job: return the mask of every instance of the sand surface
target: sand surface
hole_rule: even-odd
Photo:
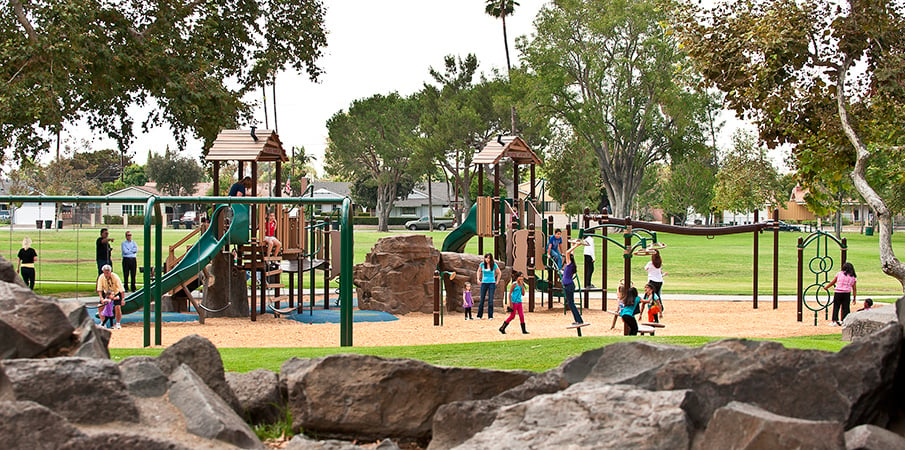
[[[353,346],[418,345],[564,337],[576,337],[575,330],[565,328],[572,322],[571,314],[565,315],[562,304],[554,303],[554,309],[538,306],[534,313],[526,313],[527,335],[522,334],[516,317],[504,336],[497,330],[508,315],[496,313],[493,320],[464,320],[461,313],[445,314],[443,326],[434,326],[432,314],[412,313],[390,322],[359,322],[353,324]],[[753,309],[751,302],[667,300],[665,314],[661,321],[666,327],[657,330],[657,336],[700,336],[770,338],[840,333],[840,328],[830,326],[821,313],[816,327],[813,312],[805,309],[803,322],[796,322],[796,303],[780,301],[778,309],[774,310],[771,303],[761,303],[759,309]],[[340,343],[340,324],[306,324],[266,314],[253,323],[247,318],[209,318],[204,325],[197,323],[164,323],[162,329],[162,344],[167,347],[187,335],[198,334],[206,337],[218,347],[338,347]],[[614,315],[601,311],[600,300],[592,301],[591,306],[583,311],[584,321],[592,324],[583,328],[583,336],[617,336],[622,334],[621,320],[611,329]],[[141,324],[125,324],[121,330],[112,330],[110,348],[140,348],[143,344],[143,328]],[[615,306],[611,301],[609,306],[612,310]]]

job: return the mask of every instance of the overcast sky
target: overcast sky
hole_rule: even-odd
[[[321,166],[327,137],[326,122],[337,111],[347,108],[352,101],[379,93],[384,94],[395,91],[406,96],[420,89],[429,80],[428,67],[443,68],[443,57],[450,54],[460,56],[475,53],[479,62],[479,71],[487,73],[494,69],[505,70],[505,52],[503,47],[501,22],[484,13],[484,0],[439,1],[435,0],[335,0],[326,2],[326,24],[328,44],[319,63],[325,72],[317,83],[309,81],[306,75],[289,72],[278,73],[276,84],[276,102],[279,136],[288,152],[292,146],[302,146],[317,159],[317,166]],[[518,63],[519,55],[514,45],[515,37],[533,32],[532,22],[545,0],[520,0],[514,15],[507,18],[510,53],[514,65]],[[140,135],[129,150],[136,162],[144,163],[149,149],[161,154],[167,145],[176,146],[169,129],[157,129],[148,134]],[[67,129],[70,139],[88,139],[92,134],[84,127],[72,126]],[[201,156],[201,141],[190,141],[187,150],[191,155]],[[112,141],[96,139],[91,148],[116,148]],[[268,111],[270,128],[274,126],[271,90],[268,86]],[[264,128],[264,110],[259,106],[256,115],[260,128]],[[259,89],[253,99],[262,102]]]

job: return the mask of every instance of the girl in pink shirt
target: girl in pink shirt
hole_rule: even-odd
[[[832,317],[832,326],[841,326],[844,319],[850,312],[850,304],[855,304],[856,300],[856,275],[854,267],[850,262],[846,262],[842,266],[841,270],[828,285],[824,286],[827,290],[831,287],[835,287],[834,291]],[[839,314],[840,306],[842,310],[841,318]]]

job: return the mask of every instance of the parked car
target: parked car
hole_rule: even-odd
[[[197,211],[186,211],[181,218],[180,221],[187,229],[199,223],[200,217]]]
[[[11,220],[11,215],[9,210],[0,210],[0,221],[7,222]]]
[[[779,231],[801,232],[802,230],[801,226],[787,223],[783,221],[779,221]],[[772,220],[768,220],[767,223],[772,224],[773,222]]]
[[[405,224],[405,228],[412,230],[428,230],[430,226],[429,218],[425,216],[415,220],[407,221]],[[454,227],[454,221],[451,219],[434,217],[433,222],[434,229],[441,231],[445,231],[446,229]]]

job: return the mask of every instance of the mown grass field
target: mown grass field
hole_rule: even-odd
[[[753,251],[753,238],[751,234],[715,237],[711,238],[662,234],[658,238],[669,246],[662,251],[665,269],[668,273],[663,291],[674,293],[726,294],[750,294],[752,289]],[[25,236],[30,236],[39,255],[37,291],[46,294],[72,295],[77,291],[86,295],[92,292],[97,270],[94,260],[95,243],[100,228],[84,229],[0,231],[0,255],[13,260]],[[877,237],[850,233],[842,235],[848,239],[848,258],[856,267],[860,295],[901,295],[901,285],[880,271]],[[796,286],[797,240],[804,233],[782,232],[780,236],[779,271],[779,292],[783,295],[794,295]],[[772,233],[760,234],[759,253],[759,294],[772,293]],[[362,262],[377,240],[390,235],[409,232],[401,230],[385,233],[359,229],[354,236],[354,263]],[[608,286],[614,286],[623,275],[623,261],[621,249],[608,243]],[[120,272],[120,246],[125,228],[111,228],[111,237],[115,238],[114,249],[114,270]],[[164,250],[187,234],[188,230],[166,229],[163,233]],[[643,280],[646,276],[643,267],[649,258],[636,256],[632,260],[633,280]],[[596,285],[601,285],[602,261],[602,242],[598,240],[596,246],[598,256],[594,279]],[[142,263],[144,237],[140,226],[133,226],[133,238],[139,243],[139,264]],[[435,247],[440,248],[448,232],[421,232],[431,237]],[[900,254],[905,251],[905,237],[900,233],[894,236],[893,246]],[[839,251],[831,246],[830,256],[834,259],[831,276],[839,269]],[[477,238],[473,238],[466,248],[466,252],[477,254]],[[805,269],[807,286],[815,278]],[[815,246],[807,248],[806,259],[813,255]],[[492,241],[485,238],[485,250],[492,248]]]
[[[562,338],[436,345],[339,348],[219,348],[225,367],[228,371],[245,372],[260,368],[277,371],[284,361],[293,357],[310,358],[343,353],[353,353],[379,356],[389,358],[410,358],[441,366],[483,368],[505,370],[519,369],[540,372],[556,367],[568,358],[609,344],[638,338],[636,337],[608,337]],[[773,339],[789,348],[812,349],[838,352],[846,343],[840,340],[840,334]],[[665,337],[657,336],[642,338],[646,341],[685,346],[698,346],[721,339],[713,337]],[[151,348],[147,349],[111,349],[111,355],[115,361],[130,356],[158,356],[163,349]]]

